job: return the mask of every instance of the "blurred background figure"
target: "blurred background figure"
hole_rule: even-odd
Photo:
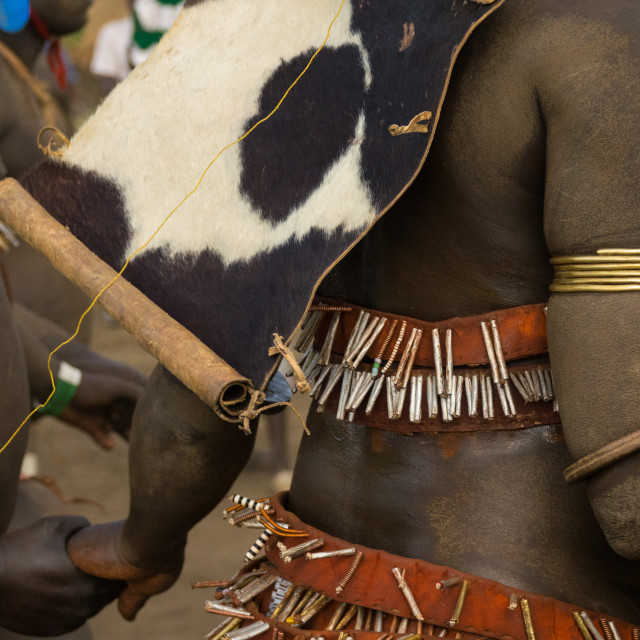
[[[55,635],[75,629],[117,595],[120,586],[91,580],[74,568],[66,554],[66,539],[89,521],[73,515],[58,515],[65,507],[45,491],[34,491],[34,483],[18,485],[18,475],[29,432],[25,427],[0,457],[0,562],[2,566],[0,620],[0,639],[7,640],[19,634]],[[44,158],[36,142],[43,127],[56,128],[59,141],[73,131],[68,115],[70,81],[76,79],[69,56],[63,50],[59,37],[80,30],[86,22],[90,0],[0,0],[0,178],[19,176]],[[0,229],[0,388],[0,446],[4,446],[29,410],[31,402],[44,402],[52,389],[47,365],[48,353],[74,331],[80,315],[88,305],[87,299],[36,252],[18,241],[5,226]],[[133,369],[102,358],[78,341],[65,350],[62,361],[57,355],[50,362],[59,392],[63,390],[63,371],[71,372],[75,382],[68,381],[68,403],[63,401],[42,422],[61,420],[90,434],[104,450],[115,447],[114,431],[126,437],[134,407],[146,378]],[[31,456],[31,469],[23,468],[22,476],[38,476],[37,459]],[[86,627],[73,632],[74,639],[91,637]],[[84,458],[70,459],[70,465],[85,463]],[[52,518],[41,519],[50,505]],[[63,325],[64,330],[48,321],[50,317]],[[88,323],[82,337],[89,339]]]
[[[52,127],[41,139],[45,147],[53,137],[60,143],[64,136],[71,136],[72,126],[59,98],[66,102],[69,95],[70,66],[65,59],[59,37],[79,30],[85,25],[90,0],[34,0],[30,3],[28,18],[24,23],[24,13],[17,16],[15,0],[2,0],[4,21],[9,31],[0,30],[0,174],[0,178],[9,177],[16,178],[39,162],[44,157],[38,146],[38,135],[44,127]],[[86,296],[64,278],[41,256],[23,243],[13,243],[13,247],[2,257],[13,299],[71,332],[75,329],[78,318],[88,304]],[[41,56],[45,57],[43,76],[37,78],[35,69]],[[90,326],[87,322],[80,337],[85,341],[89,339]],[[51,93],[54,86],[57,98]],[[52,132],[57,129],[63,136]]]
[[[100,94],[104,96],[119,82],[124,79],[133,68],[145,61],[162,36],[171,26],[176,19],[185,0],[129,0],[131,11],[128,16],[106,23],[99,32],[96,40],[90,65],[90,71],[98,77],[100,82]]]

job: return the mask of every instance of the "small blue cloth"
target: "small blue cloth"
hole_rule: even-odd
[[[15,33],[21,31],[26,25],[30,16],[30,4],[29,0],[0,0],[0,30],[10,33]]]
[[[288,402],[292,396],[292,391],[284,375],[279,371],[276,372],[270,380],[265,389],[265,403]]]

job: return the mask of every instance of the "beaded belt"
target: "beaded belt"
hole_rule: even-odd
[[[637,638],[638,630],[629,623],[584,610],[552,598],[512,588],[497,582],[424,561],[406,558],[341,540],[305,524],[283,506],[287,494],[280,495],[257,502],[236,496],[266,529],[257,546],[266,546],[267,560],[255,561],[230,581],[203,583],[194,586],[219,587],[214,599],[206,603],[205,610],[227,616],[208,636],[208,640],[307,640],[312,638],[332,640],[419,640],[431,636],[470,640],[478,638],[544,640],[588,640],[601,636],[593,620],[598,620],[605,636],[630,640]],[[246,524],[251,513],[239,511],[236,517]]]
[[[455,318],[433,323],[376,311],[327,299],[316,299],[293,346],[302,353],[299,362],[308,381],[319,412],[328,408],[342,420],[347,419],[367,426],[402,432],[499,430],[560,423],[552,376],[547,359],[545,304],[517,307],[471,317]],[[517,364],[515,360],[542,355],[544,363],[536,365]]]

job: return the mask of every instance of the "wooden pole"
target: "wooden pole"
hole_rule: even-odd
[[[238,423],[238,415],[247,404],[253,388],[251,382],[236,371],[197,338],[121,276],[98,299],[102,307],[138,341],[142,347],[157,359],[224,420]],[[42,207],[14,179],[5,179],[0,184],[0,220],[9,226],[30,245],[40,252],[66,277],[79,287],[92,299],[118,274],[84,245]]]

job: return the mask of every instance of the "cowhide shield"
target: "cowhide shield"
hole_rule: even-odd
[[[276,360],[267,354],[275,332],[290,337],[323,275],[399,197],[420,170],[432,139],[451,69],[458,51],[474,27],[504,0],[347,0],[324,48],[272,118],[223,154],[208,172],[199,189],[183,204],[149,246],[134,259],[124,276],[256,385],[264,384]],[[340,0],[188,0],[178,20],[149,59],[120,84],[74,138],[61,160],[48,160],[22,181],[39,202],[110,265],[119,269],[127,255],[145,243],[167,214],[190,192],[215,154],[271,111],[323,41]]]

